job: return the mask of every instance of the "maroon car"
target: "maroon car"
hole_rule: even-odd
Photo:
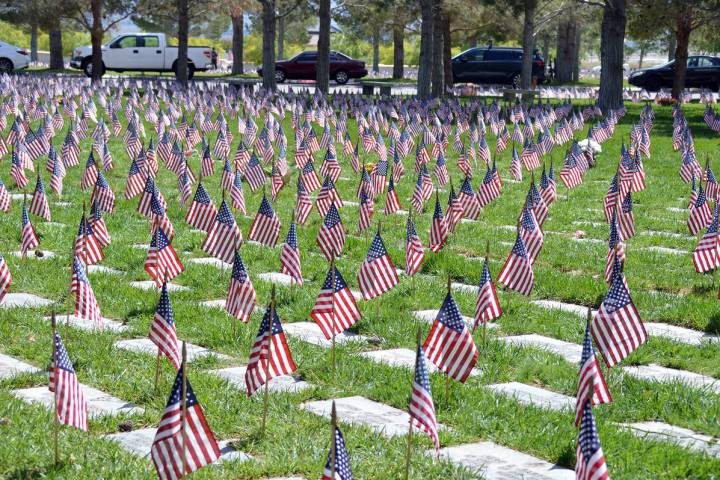
[[[277,83],[281,83],[288,79],[316,80],[317,51],[304,51],[290,59],[277,61],[275,68],[275,75]],[[345,84],[350,78],[361,78],[367,75],[368,73],[364,62],[353,59],[339,52],[330,51],[330,78],[334,80],[339,84]],[[258,74],[262,77],[262,69],[257,69]]]

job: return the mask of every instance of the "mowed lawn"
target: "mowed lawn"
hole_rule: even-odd
[[[359,395],[406,411],[413,372],[376,363],[356,355],[362,351],[403,347],[413,349],[418,326],[426,336],[431,326],[414,318],[413,311],[440,308],[448,280],[477,285],[488,240],[492,274],[495,279],[516,237],[512,229],[527,192],[530,176],[526,171],[522,183],[505,182],[501,197],[484,209],[478,222],[462,223],[440,254],[428,253],[421,272],[413,281],[404,275],[396,288],[376,300],[359,302],[364,317],[352,330],[372,340],[337,347],[337,369],[331,367],[329,350],[288,337],[299,375],[315,386],[298,394],[270,394],[267,435],[261,437],[262,397],[250,398],[208,370],[245,364],[262,317],[256,314],[233,335],[231,318],[222,310],[203,307],[201,301],[225,298],[231,270],[188,263],[189,258],[207,256],[200,248],[205,237],[185,224],[174,175],[161,165],[158,180],[177,233],[173,245],[188,269],[173,282],[189,287],[188,291],[170,294],[179,338],[232,357],[227,361],[204,359],[190,364],[188,376],[217,439],[233,439],[237,449],[254,456],[252,461],[227,463],[198,471],[194,477],[257,479],[294,474],[309,479],[320,477],[329,447],[329,421],[298,408],[302,402]],[[118,339],[146,337],[159,294],[130,287],[130,281],[150,279],[142,267],[146,252],[131,245],[150,243],[150,224],[136,211],[137,199],[127,202],[122,196],[129,164],[122,138],[111,137],[109,142],[116,168],[106,175],[117,197],[116,212],[104,215],[112,240],[102,264],[124,272],[119,275],[96,273],[89,275],[104,317],[125,321],[131,328],[126,333],[89,332],[61,326],[60,331],[81,382],[143,407],[144,414],[91,419],[89,434],[63,427],[60,434],[61,466],[53,467],[52,414],[44,407],[27,405],[9,393],[12,389],[46,385],[46,374],[25,374],[0,382],[0,476],[8,478],[154,478],[152,463],[129,454],[101,436],[125,427],[156,427],[175,378],[173,367],[163,358],[158,389],[154,389],[155,357],[113,348]],[[585,328],[585,319],[570,313],[540,308],[519,294],[499,292],[504,313],[496,330],[475,332],[481,373],[463,385],[451,382],[446,397],[444,376],[431,374],[438,421],[448,427],[439,435],[443,447],[488,440],[573,469],[577,434],[573,411],[557,412],[524,405],[486,390],[485,385],[516,381],[575,396],[578,365],[539,349],[507,346],[493,337],[533,333],[581,344]],[[696,242],[687,235],[687,213],[668,209],[686,207],[691,188],[679,178],[679,152],[673,152],[671,107],[656,107],[651,158],[644,159],[647,189],[633,196],[637,235],[627,243],[626,278],[642,319],[719,333],[716,276],[695,274],[690,254]],[[610,475],[614,478],[711,478],[720,472],[720,460],[667,443],[639,439],[616,424],[646,421],[663,422],[720,437],[720,396],[677,383],[657,384],[622,376],[618,367],[604,373],[615,402],[594,409]],[[638,118],[642,105],[632,104],[581,185],[567,194],[558,179],[558,197],[545,224],[545,245],[535,265],[536,285],[531,299],[551,299],[598,308],[608,288],[603,279],[608,232],[601,204],[617,165],[621,144]],[[83,140],[79,167],[69,170],[62,199],[71,206],[59,206],[51,193],[52,220],[65,226],[49,225],[31,215],[41,239],[40,248],[57,253],[52,260],[18,259],[9,253],[19,248],[21,201],[14,201],[11,212],[0,216],[2,251],[15,280],[11,292],[30,292],[57,302],[56,311],[66,312],[70,256],[85,196],[80,189],[81,172],[91,148],[91,139]],[[363,426],[341,424],[356,479],[403,479],[406,437],[388,439]],[[51,354],[50,308],[0,309],[0,352],[44,368]],[[306,321],[329,267],[315,243],[321,219],[316,210],[298,233],[305,284],[300,288],[278,287],[278,310],[282,323]],[[692,346],[652,337],[624,365],[655,363],[720,378],[720,343]],[[358,206],[347,206],[340,211],[348,235],[344,254],[336,264],[351,288],[357,289],[356,275],[369,247],[365,234],[357,234]],[[477,475],[427,453],[432,444],[424,435],[414,435],[413,479],[474,479]],[[258,295],[258,305],[267,305],[272,285],[257,278],[259,273],[279,271],[279,250],[244,244],[240,250]],[[382,235],[394,264],[404,268],[405,216],[383,216],[384,195],[377,200],[371,235],[381,222]],[[702,105],[683,106],[693,134],[700,163],[716,157],[718,137],[702,123]],[[286,236],[295,199],[297,171],[292,167],[292,179],[274,204],[283,224],[280,241]],[[336,186],[345,200],[354,201],[358,180],[345,156],[339,155],[344,170]],[[244,185],[248,217],[235,213],[245,238],[263,196]],[[405,161],[406,175],[397,187],[402,207],[408,210],[415,179],[412,154]],[[468,292],[453,292],[463,314],[473,316],[476,295]],[[426,246],[433,203],[416,219],[418,232]],[[216,162],[216,176],[202,180],[218,205],[221,162]],[[456,190],[462,180],[452,148],[447,161]],[[292,164],[295,136],[288,119],[282,124],[289,140],[287,160]],[[508,150],[497,159],[502,178],[508,181]],[[679,255],[644,250],[653,245],[689,252]],[[0,167],[0,178],[10,186],[8,155]],[[573,240],[576,229],[601,242]],[[557,150],[552,155],[558,174],[563,155]],[[42,175],[49,193],[49,177],[42,158]],[[472,185],[476,188],[485,171],[481,166]],[[351,136],[357,136],[355,120],[348,120]],[[66,131],[52,141],[59,150]],[[198,171],[198,154],[189,163]],[[230,150],[233,155],[238,142],[237,133]],[[440,192],[445,210],[448,193]],[[236,134],[237,121],[228,119]]]

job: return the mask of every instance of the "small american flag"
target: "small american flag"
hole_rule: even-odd
[[[23,189],[29,184],[29,180],[25,174],[24,169],[18,156],[16,151],[14,149],[11,155],[11,165],[10,176],[15,180],[16,184],[19,189]]]
[[[450,191],[448,195],[448,202],[445,220],[448,232],[453,232],[464,216],[464,208],[457,195],[452,184],[450,184]]]
[[[385,192],[386,186],[386,180],[388,172],[388,164],[387,160],[379,160],[376,164],[372,172],[372,177],[373,189],[374,193],[378,195]]]
[[[647,340],[647,334],[643,323],[627,289],[622,271],[622,266],[618,259],[615,264],[613,273],[612,282],[607,295],[600,307],[591,326],[591,330],[593,338],[603,356],[608,367],[618,364]]]
[[[607,221],[610,222],[610,220],[615,214],[617,204],[620,190],[619,185],[618,174],[616,173],[611,180],[610,185],[606,194],[603,201],[604,211],[605,216]]]
[[[261,188],[265,183],[265,174],[254,152],[253,153],[248,164],[245,176],[247,180],[251,190],[254,192]]]
[[[360,196],[359,211],[359,216],[358,225],[359,231],[364,231],[370,227],[371,223],[371,219],[374,213],[374,206],[373,202],[369,197],[364,189],[363,189]]]
[[[434,174],[437,179],[440,186],[446,185],[449,181],[449,175],[446,162],[444,157],[441,153],[437,158],[435,167]]]
[[[188,379],[184,377],[182,367],[178,372],[151,448],[150,455],[160,480],[177,480],[215,461],[220,458],[220,450],[212,432],[204,416],[202,408],[196,397]],[[185,389],[185,398],[183,403],[183,382]]]
[[[359,286],[364,300],[369,300],[378,296],[392,289],[400,281],[394,265],[391,260],[379,232],[377,232],[374,238],[365,261],[361,265],[357,277]]]
[[[264,195],[261,204],[248,234],[248,239],[262,244],[269,247],[274,247],[277,241],[281,228],[281,224],[279,218],[273,209],[266,195]]]
[[[73,366],[58,332],[54,332],[54,356],[51,360],[51,368],[49,382],[49,390],[54,393],[57,402],[56,415],[59,422],[79,429],[83,431],[88,431],[88,406]]]
[[[178,343],[174,319],[174,315],[167,289],[167,284],[163,281],[161,293],[153,318],[148,336],[151,341],[158,347],[160,353],[166,356],[177,371],[181,366],[181,356]]]
[[[524,243],[530,263],[534,263],[544,244],[544,235],[537,221],[533,212],[526,205],[523,209],[521,214],[520,229],[520,234]]]
[[[432,219],[429,238],[429,247],[432,252],[436,253],[440,251],[443,247],[448,238],[449,233],[443,214],[439,199],[439,195],[436,195],[436,199],[433,217]]]
[[[91,205],[88,221],[90,228],[90,233],[95,237],[102,247],[109,245],[110,241],[110,237],[104,220],[102,216],[102,210],[98,207],[95,201]]]
[[[106,179],[102,172],[98,172],[94,190],[91,198],[91,202],[96,200],[100,207],[103,211],[110,212],[114,211],[115,200],[115,196]]]
[[[84,191],[94,186],[97,180],[99,169],[98,171],[97,165],[92,152],[91,152],[88,158],[81,181],[81,189]]]
[[[20,250],[22,255],[25,256],[27,252],[35,248],[39,245],[39,238],[36,233],[34,228],[29,219],[25,202],[23,202],[21,215],[22,219],[22,226],[20,244]]]
[[[477,195],[472,186],[471,177],[466,176],[461,186],[460,192],[458,196],[458,199],[462,207],[464,217],[473,220],[477,220],[481,211],[481,207]]]
[[[418,272],[425,257],[424,249],[416,231],[415,225],[412,219],[409,217],[407,222],[406,235],[406,254],[405,258],[406,262],[405,273],[410,276],[411,276]]]
[[[338,427],[334,427],[335,432],[334,439],[334,444],[329,452],[327,460],[321,480],[353,480],[353,475],[351,470],[349,458],[342,433]]]
[[[611,219],[608,246],[608,251],[606,261],[605,278],[607,283],[611,283],[612,279],[612,274],[616,259],[623,263],[626,261],[624,243],[622,242],[617,228],[616,216],[614,212]]]
[[[36,187],[31,202],[29,210],[32,213],[43,218],[48,221],[52,220],[49,205],[40,173],[38,172]]]
[[[8,292],[12,284],[12,277],[6,262],[0,253],[0,303]]]
[[[301,175],[297,182],[297,198],[295,210],[297,220],[300,225],[304,225],[312,209],[313,204],[306,190]]]
[[[583,345],[582,355],[580,365],[577,394],[575,425],[580,426],[584,411],[584,407],[591,404],[595,405],[613,402],[611,396],[596,357],[591,338],[589,324],[586,329]]]
[[[312,160],[308,160],[306,164],[302,168],[300,173],[300,177],[304,185],[308,191],[313,192],[321,188],[320,181],[315,171],[314,166]]]
[[[534,284],[534,275],[531,262],[529,257],[520,231],[518,231],[516,241],[498,277],[498,282],[507,288],[518,292],[524,295],[530,295]]]
[[[75,317],[91,321],[102,327],[103,323],[102,316],[96,298],[85,271],[85,266],[80,258],[74,257],[72,269],[72,273],[70,289],[70,293],[75,295]]]
[[[632,204],[632,195],[629,191],[621,203],[620,214],[618,218],[618,228],[621,240],[626,241],[635,235],[635,225]]]
[[[207,232],[212,224],[217,214],[217,209],[213,203],[207,191],[201,182],[199,182],[192,202],[185,217],[186,223],[192,227]]]
[[[520,181],[522,180],[522,171],[520,159],[518,155],[517,150],[513,146],[511,160],[509,169],[515,180]]]
[[[222,201],[215,221],[208,231],[205,241],[203,242],[202,249],[209,254],[227,263],[232,263],[235,251],[240,245],[243,239],[242,234],[236,223],[234,218],[225,200]]]
[[[718,233],[718,204],[716,203],[714,207],[713,219],[708,228],[693,252],[692,257],[695,268],[698,273],[710,272],[720,267],[720,245]]]
[[[438,425],[435,413],[435,410],[424,352],[422,346],[418,344],[416,357],[415,374],[409,408],[409,413],[413,426],[426,432],[432,440],[435,447],[436,451],[440,449],[438,434]]]
[[[290,276],[292,282],[298,285],[302,285],[303,281],[301,267],[300,254],[298,246],[297,232],[294,220],[290,225],[290,226],[281,254],[280,260],[282,273]]]
[[[0,180],[0,211],[6,213],[10,211],[11,205],[11,198],[9,193],[4,183]]]
[[[271,169],[271,193],[273,201],[276,201],[277,195],[284,186],[283,177],[278,167],[274,161],[273,161]]]
[[[428,359],[449,376],[460,382],[464,383],[470,374],[476,363],[478,355],[472,336],[465,323],[452,295],[448,292],[424,344],[424,348],[427,353]]]
[[[486,173],[479,187],[477,195],[480,206],[484,207],[489,204],[500,195],[500,183],[496,181],[495,177],[496,173],[495,164],[493,163],[492,169],[488,166]]]
[[[220,185],[222,190],[230,190],[232,187],[234,176],[229,160],[225,159],[223,170],[222,172]],[[264,177],[263,180],[264,183]]]
[[[332,265],[309,316],[317,323],[325,337],[329,340],[334,336],[343,332],[352,326],[355,322],[362,317],[354,297],[344,279],[335,266]]]
[[[425,165],[423,164],[418,175],[418,177],[415,188],[412,195],[411,202],[414,208],[418,211],[422,211],[425,200],[426,202],[432,195],[433,186],[432,181],[428,173]]]
[[[706,195],[702,185],[699,185],[697,198],[693,207],[690,212],[687,224],[690,234],[694,236],[705,227],[709,225],[712,220],[712,214],[708,204]]]
[[[576,464],[575,471],[577,480],[609,480],[609,475],[607,469],[603,452],[601,447],[597,429],[589,400],[586,400],[586,405],[583,410],[576,455]]]
[[[76,237],[74,247],[74,255],[82,260],[87,265],[95,264],[105,258],[101,244],[95,236],[92,228],[84,215],[81,218],[77,236]]]
[[[527,204],[534,214],[540,227],[541,227],[547,218],[548,214],[548,207],[545,201],[542,197],[537,187],[533,178],[531,182],[529,191],[527,197]]]
[[[691,210],[693,209],[697,200],[698,196],[696,181],[696,179],[693,175],[692,181],[690,197],[687,209]]]
[[[329,261],[334,256],[340,255],[343,250],[345,242],[345,231],[338,211],[335,205],[331,204],[319,230],[316,242],[320,249]]]
[[[159,287],[166,281],[170,281],[185,270],[175,250],[171,245],[171,241],[160,226],[156,228],[149,247],[145,261],[144,268]]]
[[[228,314],[241,321],[246,324],[256,304],[256,294],[252,283],[246,269],[239,251],[235,251],[232,272],[225,305],[225,308]]]
[[[331,203],[335,204],[337,208],[341,208],[345,205],[339,194],[331,177],[327,176],[325,179],[316,201],[316,207],[321,218],[325,217]]]
[[[135,160],[132,160],[126,183],[124,194],[125,198],[129,200],[133,198],[142,192],[144,185],[143,180],[143,176]]]
[[[274,378],[283,375],[289,375],[297,369],[288,346],[275,306],[269,306],[265,313],[255,340],[250,352],[245,377],[246,388],[248,397]]]
[[[482,275],[480,279],[478,295],[476,303],[475,316],[475,328],[482,323],[490,322],[498,318],[502,315],[502,310],[490,272],[488,259],[486,258],[484,262]]]
[[[206,144],[203,149],[201,161],[201,176],[206,177],[211,177],[214,173],[214,165],[213,160],[211,156],[209,146]],[[225,159],[225,165],[229,165],[228,159]],[[223,174],[224,177],[224,171]]]
[[[234,208],[239,211],[244,215],[246,214],[246,209],[245,204],[244,193],[242,185],[242,178],[240,172],[236,169],[234,174],[234,178],[232,186],[230,190],[231,201]]]

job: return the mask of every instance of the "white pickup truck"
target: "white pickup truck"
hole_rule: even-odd
[[[178,48],[174,46],[167,46],[166,37],[164,33],[133,33],[117,36],[102,47],[103,73],[108,70],[117,72],[130,71],[153,71],[158,72],[175,71],[178,54]],[[204,71],[212,67],[213,52],[211,47],[194,47],[188,47],[188,78],[192,78],[195,71]],[[74,50],[70,66],[74,68],[83,70],[89,78],[92,72],[92,46],[84,46]]]

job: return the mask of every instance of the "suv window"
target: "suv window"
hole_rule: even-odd
[[[137,46],[137,36],[125,36],[115,42],[114,47],[117,48],[133,48]]]
[[[697,67],[698,65],[698,57],[689,57],[687,63],[687,67]]]
[[[316,61],[317,54],[315,53],[304,53],[299,56],[297,60],[300,61]]]
[[[475,49],[469,51],[464,54],[463,54],[466,61],[484,61],[485,51],[484,49]]]
[[[511,50],[497,50],[489,49],[485,54],[485,61],[496,61],[519,60],[522,58],[522,52],[515,51]]]
[[[156,36],[146,36],[138,38],[138,47],[156,48],[159,47],[159,38]]]
[[[699,59],[698,66],[701,67],[710,67],[716,65],[716,63],[711,58],[707,57],[700,57]]]

